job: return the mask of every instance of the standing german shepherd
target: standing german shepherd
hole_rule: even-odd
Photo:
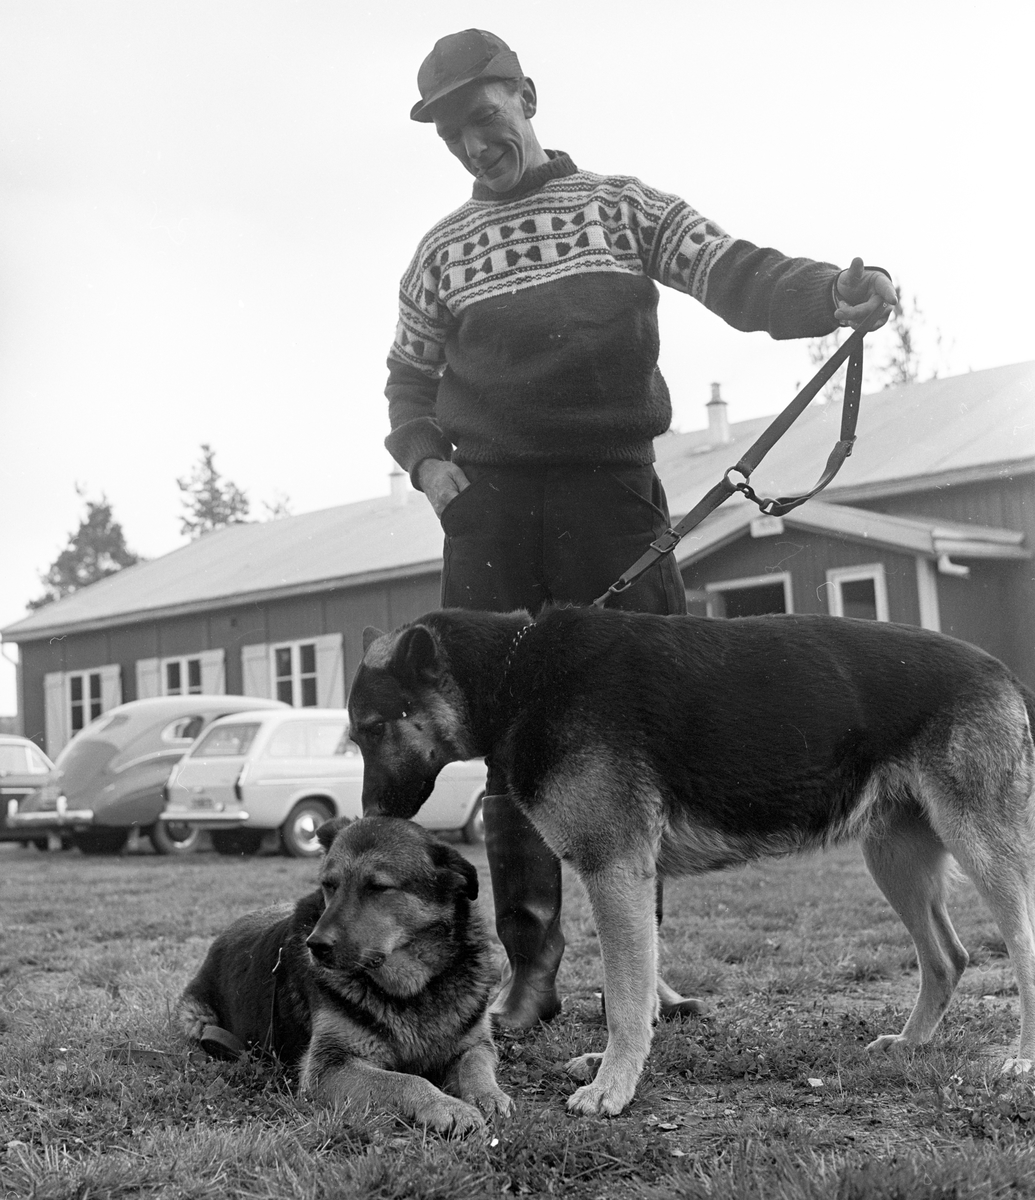
[[[724,621],[573,608],[549,610],[533,623],[528,615],[442,610],[387,635],[370,629],[349,701],[352,730],[365,758],[363,809],[411,817],[430,794],[436,774],[448,761],[488,755],[505,771],[510,794],[558,855],[578,871],[590,898],[602,949],[609,1034],[605,1053],[574,1060],[569,1069],[586,1082],[568,1101],[580,1113],[618,1114],[630,1101],[648,1052],[657,1010],[655,876],[701,872],[859,837],[870,872],[913,936],[920,966],[920,995],[903,1029],[876,1039],[870,1049],[917,1045],[930,1039],[969,960],[944,907],[948,859],[953,855],[992,908],[1016,968],[1021,1012],[1020,1050],[1004,1069],[1030,1071],[1035,1051],[1035,757],[1031,738],[1035,699],[999,662],[973,646],[913,627],[821,616],[758,617]]]
[[[489,940],[474,902],[478,892],[477,870],[458,852],[410,822],[372,816],[352,823],[342,818],[325,823],[316,833],[326,852],[319,874],[320,888],[292,908],[272,907],[242,917],[216,938],[198,974],[187,987],[175,1013],[181,1026],[191,1040],[266,1050],[289,1064],[301,1061],[301,1090],[320,1100],[390,1111],[440,1132],[463,1133],[484,1125],[484,1116],[506,1115],[512,1103],[497,1085],[487,1006],[492,968]]]

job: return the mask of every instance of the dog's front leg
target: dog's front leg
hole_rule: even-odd
[[[653,858],[621,862],[582,877],[592,906],[603,958],[608,1040],[603,1056],[587,1055],[568,1063],[568,1072],[584,1079],[599,1060],[595,1079],[581,1087],[568,1099],[568,1110],[584,1114],[617,1115],[631,1102],[652,1041],[652,1026],[658,1015],[657,963],[657,932],[654,909],[655,871]]]
[[[485,1038],[462,1053],[450,1069],[444,1082],[444,1090],[448,1091],[477,1108],[488,1118],[509,1116],[513,1109],[512,1101],[499,1087],[496,1078],[497,1057],[487,1029]]]
[[[302,1062],[300,1091],[319,1102],[331,1105],[344,1104],[363,1110],[368,1108],[394,1114],[421,1124],[438,1133],[461,1136],[485,1127],[485,1121],[478,1109],[464,1100],[448,1095],[422,1076],[389,1070],[374,1065],[356,1055],[334,1035],[333,1029],[321,1028],[317,1017],[311,1042]]]

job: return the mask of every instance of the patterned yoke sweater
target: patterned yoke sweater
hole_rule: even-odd
[[[388,360],[390,433],[385,445],[402,468],[412,473],[424,458],[507,465],[590,463],[645,464],[654,460],[653,439],[668,429],[672,413],[668,390],[658,368],[657,282],[686,292],[739,330],[764,330],[775,338],[822,336],[836,327],[831,289],[839,268],[737,241],[678,197],[654,190],[632,177],[603,176],[579,170],[567,155],[548,150],[549,162],[528,172],[515,190],[498,195],[477,182],[471,199],[428,232],[400,283],[400,323]]]

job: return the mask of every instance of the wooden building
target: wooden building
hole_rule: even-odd
[[[821,612],[911,623],[944,631],[987,648],[1035,687],[1035,570],[1035,363],[1026,363],[888,390],[864,399],[856,450],[827,492],[781,519],[766,518],[740,497],[724,505],[682,543],[676,553],[693,611],[723,618],[760,612]],[[121,701],[163,694],[224,692],[284,699],[296,705],[341,705],[360,656],[363,627],[390,628],[438,606],[442,534],[429,505],[397,474],[390,495],[277,521],[225,527],[156,560],[136,565],[6,627],[1,636],[19,645],[19,712],[22,729],[54,755],[88,721]],[[729,424],[716,388],[706,430],[664,436],[657,443],[658,465],[674,517],[688,510],[759,435],[769,418]],[[759,495],[787,495],[809,489],[838,436],[840,405],[814,403],[757,470],[751,481]]]

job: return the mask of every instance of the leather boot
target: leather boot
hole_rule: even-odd
[[[561,899],[561,865],[520,809],[505,795],[486,795],[483,801],[486,848],[494,897],[497,933],[507,953],[508,965],[501,990],[489,1009],[494,1025],[509,1031],[526,1030],[556,1017],[562,1005],[554,983],[565,945],[560,925]]]

